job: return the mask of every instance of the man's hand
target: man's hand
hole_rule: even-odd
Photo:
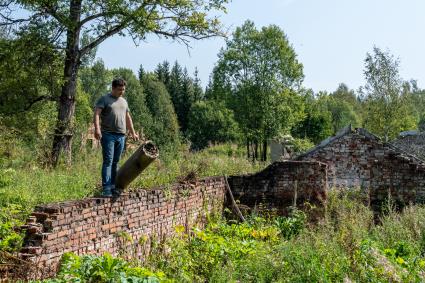
[[[130,132],[130,136],[136,141],[140,140],[139,139],[139,135],[135,132],[131,133]]]
[[[100,130],[96,130],[94,134],[94,137],[98,140],[100,140],[102,136],[101,131]]]
[[[140,140],[138,135],[134,129],[132,120],[130,115],[128,111],[126,114],[126,125],[129,130],[130,136],[131,137],[136,141]]]

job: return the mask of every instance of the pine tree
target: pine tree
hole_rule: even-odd
[[[197,68],[195,68],[193,83],[193,92],[194,102],[197,102],[205,99],[204,94],[201,84],[201,82],[199,76],[199,72]]]

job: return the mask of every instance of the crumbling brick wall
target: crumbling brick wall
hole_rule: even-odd
[[[378,138],[361,129],[357,129],[356,131],[348,133],[334,139],[328,143],[298,157],[297,160],[312,161],[319,161],[328,164],[328,182],[329,188],[361,188],[369,193],[370,201],[373,208],[379,209],[382,202],[386,201],[390,195],[392,200],[401,206],[411,203],[422,203],[425,199],[425,166],[419,159],[406,153],[390,144],[384,143]]]
[[[118,199],[102,198],[90,198],[82,200],[65,202],[37,207],[26,225],[27,233],[24,247],[21,254],[22,258],[31,261],[34,268],[24,267],[29,273],[29,278],[45,278],[56,273],[61,256],[66,252],[73,252],[80,255],[85,254],[102,255],[105,251],[115,255],[124,252],[139,257],[145,255],[149,246],[149,239],[161,240],[173,234],[176,225],[183,225],[187,229],[195,225],[203,226],[206,222],[206,214],[216,211],[221,214],[226,190],[224,177],[212,177],[193,184],[181,184],[149,190],[141,190],[121,195]]]
[[[295,205],[301,206],[307,202],[314,205],[321,205],[326,198],[327,184],[327,168],[326,164],[320,162],[298,161],[283,161],[279,162],[275,162],[259,173],[242,176],[235,176],[229,177],[229,183],[235,199],[242,204],[252,208],[256,206],[264,206],[268,209],[274,209],[281,214],[286,214],[288,208]]]
[[[32,263],[28,265],[21,265],[19,270],[11,270],[10,277],[27,275],[27,279],[38,279],[54,276],[57,272],[61,256],[66,252],[73,252],[79,255],[88,254],[101,255],[106,252],[116,255],[127,255],[131,258],[143,258],[149,251],[151,241],[155,240],[160,241],[173,235],[177,225],[181,225],[188,229],[196,225],[202,227],[206,222],[206,215],[215,212],[221,213],[226,203],[226,182],[224,177],[212,177],[189,184],[177,184],[149,190],[141,190],[121,195],[118,199],[104,198],[89,198],[82,200],[45,205],[37,207],[25,226],[27,232],[20,258]],[[327,180],[325,164],[319,162],[287,161],[274,163],[261,172],[251,175],[229,177],[228,181],[235,197],[244,204],[254,207],[262,202],[268,210],[273,208],[285,215],[287,208],[294,204],[301,205],[307,201],[312,204],[321,204],[326,197]],[[0,272],[0,278],[5,275]]]

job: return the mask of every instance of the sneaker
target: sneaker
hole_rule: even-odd
[[[112,191],[112,195],[116,197],[120,196],[122,191],[119,189],[113,189]]]
[[[111,191],[109,190],[103,190],[102,195],[104,197],[112,197],[113,196]]]

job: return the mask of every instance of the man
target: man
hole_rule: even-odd
[[[125,92],[126,84],[125,80],[121,79],[114,79],[112,83],[112,91],[98,99],[95,106],[94,120],[95,134],[95,138],[101,141],[103,159],[102,170],[102,184],[103,190],[102,195],[110,198],[115,191],[115,179],[117,171],[117,165],[124,147],[125,141],[125,136],[128,127],[131,138],[140,139],[134,129],[127,102],[122,96]]]

